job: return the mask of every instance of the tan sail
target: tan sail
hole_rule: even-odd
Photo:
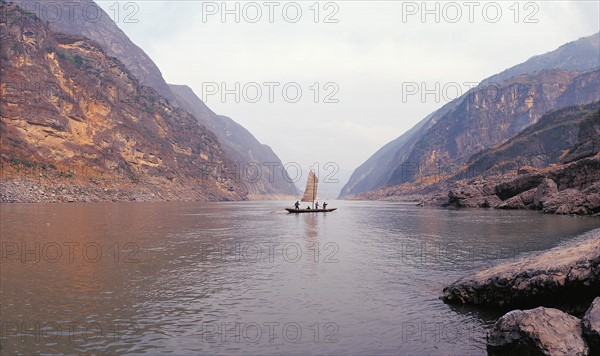
[[[306,188],[304,192],[304,194],[301,200],[303,202],[312,202],[316,199],[317,193],[318,179],[313,170],[312,172],[312,169],[309,173]]]

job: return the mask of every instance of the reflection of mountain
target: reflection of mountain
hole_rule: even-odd
[[[555,51],[533,58],[498,75],[486,79],[477,87],[429,116],[403,135],[384,146],[355,171],[341,193],[342,197],[404,182],[413,182],[418,178],[426,178],[433,173],[452,171],[461,166],[474,154],[502,142],[537,121],[547,111],[570,105],[589,103],[600,99],[599,87],[600,83],[599,33],[565,45]]]

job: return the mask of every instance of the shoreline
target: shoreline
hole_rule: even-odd
[[[600,352],[596,341],[600,336],[600,237],[600,228],[595,228],[549,249],[525,254],[516,261],[510,262],[501,262],[467,275],[445,286],[440,297],[446,304],[469,305],[480,308],[489,308],[505,313],[487,332],[487,350],[490,355],[500,355],[512,353],[543,354],[571,354],[586,355]]]

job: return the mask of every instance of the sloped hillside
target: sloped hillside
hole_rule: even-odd
[[[81,186],[86,188],[77,195],[76,199],[101,200],[114,199],[117,193],[124,196],[116,199],[161,199],[218,200],[245,199],[248,189],[226,169],[231,164],[211,132],[198,124],[193,116],[181,109],[174,107],[152,88],[142,86],[120,61],[107,55],[99,45],[85,38],[54,32],[35,16],[25,12],[16,6],[2,3],[2,11],[6,22],[2,23],[1,73],[2,77],[1,150],[3,178],[35,178],[42,189],[37,199],[54,201],[61,197],[53,188],[62,182],[69,187]],[[5,189],[2,200],[28,200],[15,191],[12,197]],[[108,197],[103,192],[115,193]]]

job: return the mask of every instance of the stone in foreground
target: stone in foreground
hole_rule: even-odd
[[[600,228],[587,233],[587,238],[567,243],[542,253],[526,257],[516,262],[504,263],[462,278],[444,288],[443,299],[449,303],[455,303],[483,305],[494,307],[509,307],[526,308],[542,305],[560,305],[561,301],[569,300],[573,302],[574,297],[590,300],[597,296],[600,289]]]
[[[591,351],[590,355],[600,355],[600,297],[596,297],[592,304],[583,317],[581,322],[583,335]]]
[[[506,314],[497,321],[488,333],[487,348],[488,354],[492,356],[497,355],[589,355],[589,349],[581,335],[580,320],[559,310],[551,308],[539,307],[531,310],[515,310]]]

